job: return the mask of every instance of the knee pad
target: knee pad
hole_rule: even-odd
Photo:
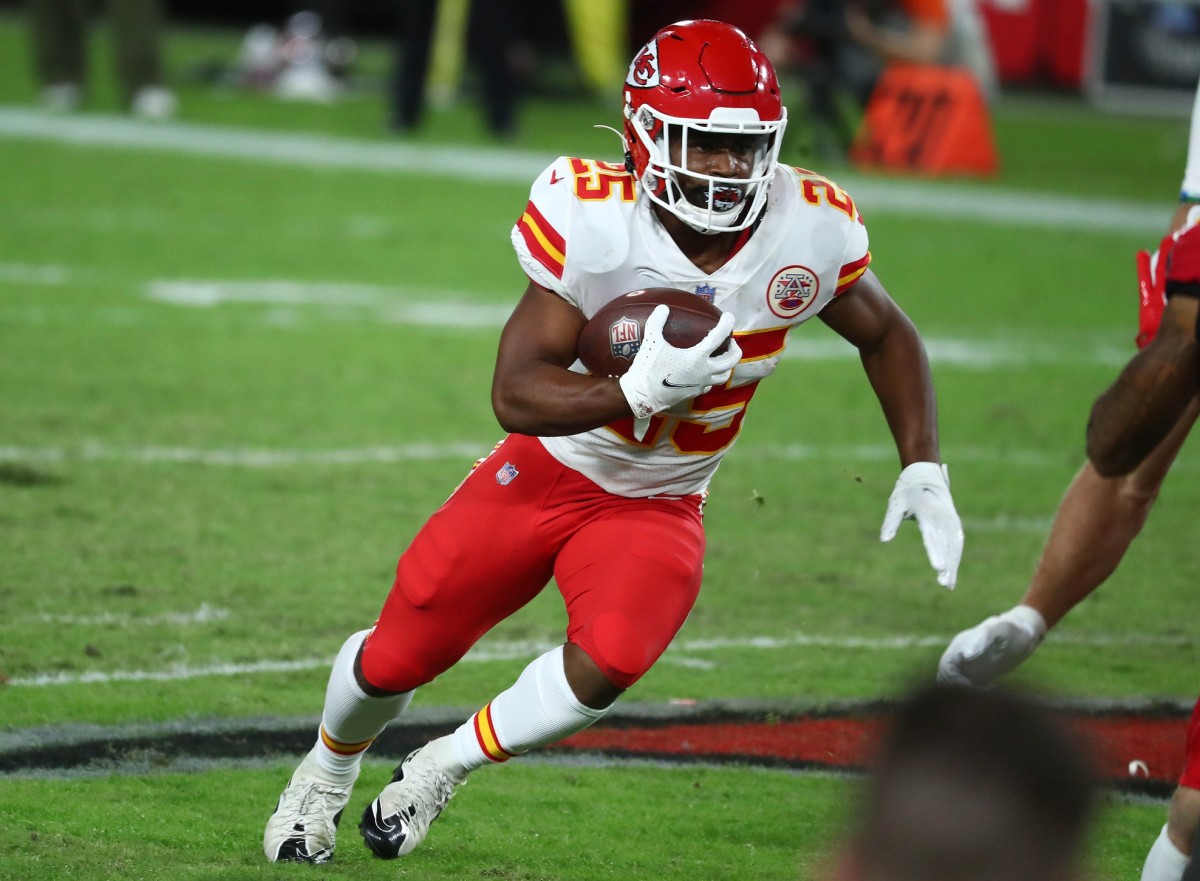
[[[363,678],[370,685],[380,690],[397,693],[410,691],[428,683],[455,662],[457,658],[446,660],[432,654],[423,655],[419,650],[407,645],[402,650],[385,633],[382,637],[377,628],[366,640],[363,646],[360,665]]]
[[[645,632],[639,622],[620,612],[606,612],[572,635],[570,640],[584,650],[608,680],[617,688],[628,689],[644,676],[669,644],[670,636],[663,640]]]

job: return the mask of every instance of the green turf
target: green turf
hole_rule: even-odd
[[[317,713],[329,660],[348,633],[370,624],[387,592],[396,557],[424,518],[501,434],[487,403],[497,324],[466,328],[415,324],[401,315],[416,303],[473,308],[480,316],[501,316],[524,284],[507,239],[528,184],[285,165],[0,137],[0,647],[0,727]],[[704,591],[677,644],[635,690],[636,700],[882,697],[932,672],[945,639],[1021,596],[1061,493],[1080,463],[1087,408],[1130,352],[1135,319],[1132,252],[1157,236],[932,217],[865,205],[876,271],[928,338],[1014,357],[988,366],[935,359],[943,449],[968,537],[957,591],[937,587],[911,523],[890,546],[876,539],[897,464],[879,408],[853,358],[788,359],[757,394],[742,438],[714,481],[707,517],[710,546]],[[412,868],[373,863],[351,847],[327,875],[448,878],[801,877],[819,872],[847,791],[842,780],[731,770],[571,770],[531,765],[473,779]],[[287,769],[71,780],[0,780],[0,878],[222,878],[293,874],[261,863],[257,836]],[[1196,591],[1196,452],[1185,449],[1144,534],[1111,584],[1071,615],[1016,678],[1031,688],[1066,696],[1194,698]],[[1165,228],[1185,160],[1186,121],[1099,115],[1078,98],[1007,96],[994,115],[1004,167],[995,181],[956,183],[954,193],[1114,199],[1161,208]],[[206,83],[201,73],[232,58],[240,33],[172,29],[167,60],[188,123],[389,142],[380,80],[389,62],[385,44],[364,45],[361,90],[335,106],[290,105]],[[561,152],[616,158],[614,137],[590,125],[617,119],[614,106],[531,95],[514,146],[552,156]],[[164,282],[356,284],[366,301],[235,303],[197,309],[150,298]],[[1165,814],[1162,805],[1117,804],[1104,815],[1093,846],[1099,878],[1132,877]],[[530,656],[463,663],[417,695],[422,706],[479,706],[511,681]],[[30,107],[35,95],[21,20],[0,17],[0,106]],[[487,639],[483,648],[560,640],[564,615],[553,587]],[[416,144],[489,143],[470,102],[432,115]],[[105,41],[97,34],[91,111],[117,112]],[[412,444],[434,451],[431,459],[337,462],[331,452],[397,451]],[[795,116],[785,160],[808,165],[802,116]],[[212,676],[213,667],[295,662],[298,669]],[[927,638],[907,647],[863,648],[853,639]],[[634,829],[642,847],[611,848],[612,829]],[[804,327],[793,344],[829,342],[822,326]],[[865,177],[835,164],[831,176]]]
[[[853,812],[854,782],[847,778],[755,769],[690,767],[610,769],[525,763],[476,775],[456,795],[418,854],[399,863],[378,862],[362,847],[354,824],[375,788],[387,781],[387,766],[368,761],[342,823],[335,862],[319,870],[322,878],[511,879],[515,881],[588,881],[651,877],[663,879],[728,878],[815,881],[824,875]],[[291,766],[282,764],[270,770],[214,770],[199,774],[162,774],[62,780],[0,780],[0,848],[8,877],[31,881],[55,881],[66,876],[93,879],[235,879],[311,877],[312,867],[270,866],[261,857],[261,823]],[[1162,806],[1102,801],[1090,856],[1097,880],[1134,877],[1140,867],[1141,853],[1162,823]],[[89,810],[64,813],[61,806],[87,801]]]

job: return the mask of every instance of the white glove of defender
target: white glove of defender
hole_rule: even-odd
[[[735,340],[730,339],[727,351],[719,355],[712,354],[731,334],[735,321],[731,313],[724,313],[716,325],[700,342],[689,348],[678,348],[666,341],[662,334],[669,312],[669,306],[660,303],[645,320],[643,341],[628,371],[619,378],[619,384],[635,416],[635,436],[639,441],[644,437],[651,416],[684,401],[694,398],[727,381],[741,357],[741,351]]]
[[[930,462],[916,462],[903,469],[890,496],[880,534],[880,541],[887,542],[894,538],[902,521],[908,518],[916,519],[929,561],[937,573],[938,583],[952,590],[955,586],[958,568],[961,561],[964,537],[960,520],[951,497],[946,466]]]
[[[1019,605],[1008,611],[988,618],[979,624],[956,635],[950,643],[939,662],[937,679],[941,684],[968,685],[986,687],[1021,664],[1033,653],[1045,635],[1046,627],[1043,617],[1036,609],[1026,605]]]

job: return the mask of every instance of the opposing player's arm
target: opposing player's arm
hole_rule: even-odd
[[[915,327],[888,294],[872,271],[868,269],[857,282],[822,310],[819,317],[833,330],[857,348],[865,371],[879,401],[898,449],[902,467],[917,462],[939,462],[936,403],[927,357]]]
[[[1167,303],[1158,332],[1153,341],[1132,359],[1111,387],[1098,398],[1093,407],[1087,429],[1087,454],[1096,470],[1105,477],[1125,474],[1139,465],[1171,430],[1200,388],[1200,356],[1195,335],[1200,301],[1192,296],[1174,296]]]
[[[492,405],[498,420],[506,431],[529,435],[553,436],[574,434],[601,426],[630,415],[630,407],[616,379],[595,377],[573,372],[568,369],[576,359],[577,340],[587,319],[579,309],[551,291],[531,282],[505,326],[501,336],[492,385]]]

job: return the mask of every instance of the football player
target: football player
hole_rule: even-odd
[[[866,228],[851,196],[820,175],[778,164],[786,117],[774,70],[741,30],[718,21],[694,20],[663,28],[632,60],[624,87],[624,164],[561,156],[536,179],[511,239],[529,284],[501,334],[491,394],[494,411],[508,435],[428,520],[399,559],[394,583],[375,626],[347,639],[331,670],[318,741],[290,779],[266,828],[263,847],[269,860],[327,861],[365,749],[423,685],[456,663],[486,631],[527,604],[553,578],[566,603],[566,643],[533,660],[513,684],[455,730],[409,754],[363,813],[359,828],[369,850],[386,859],[411,853],[467,774],[566,737],[596,722],[661,656],[691,610],[700,587],[705,541],[701,515],[706,489],[722,458],[735,442],[758,383],[774,371],[791,330],[816,316],[856,347],[895,440],[902,469],[888,500],[880,540],[891,541],[904,518],[915,518],[938,582],[954,587],[964,538],[939,455],[935,399],[927,360],[917,331],[871,271]],[[588,375],[577,362],[576,343],[589,317],[617,295],[646,287],[675,287],[709,297],[725,314],[706,338],[691,348],[672,347],[661,335],[668,308],[659,305],[645,321],[639,349],[620,378]]]
[[[1095,403],[1087,434],[1089,459],[1066,490],[1030,585],[1018,605],[954,636],[939,663],[938,677],[941,682],[988,686],[1028,659],[1046,635],[1067,613],[1111,576],[1144,523],[1170,468],[1200,413],[1200,400],[1197,396],[1196,335],[1197,295],[1200,291],[1200,118],[1200,92],[1198,88],[1180,204],[1171,221],[1171,229],[1156,253],[1139,252],[1137,261],[1140,297],[1138,352],[1113,386]],[[1179,881],[1187,864],[1200,823],[1200,701],[1187,731],[1187,765],[1169,807],[1168,820],[1146,858],[1141,881]]]

